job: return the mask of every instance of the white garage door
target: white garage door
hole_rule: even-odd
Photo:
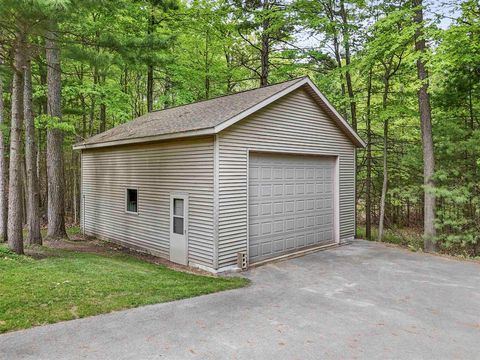
[[[334,159],[330,157],[252,153],[249,162],[249,258],[252,263],[309,247],[332,243],[334,242],[334,192],[333,188],[334,170]]]

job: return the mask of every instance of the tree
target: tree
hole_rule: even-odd
[[[27,212],[28,224],[27,222],[28,233],[27,244],[32,245],[42,245],[42,238],[40,230],[39,192],[39,186],[37,172],[37,149],[35,137],[32,94],[31,60],[26,59],[24,69],[24,115],[25,137],[25,154],[27,189]]]
[[[413,0],[413,5],[415,9],[414,21],[417,25],[415,36],[415,49],[418,53],[418,57],[416,62],[418,78],[421,83],[418,92],[418,100],[420,116],[424,169],[424,250],[428,252],[432,252],[436,250],[436,246],[434,240],[436,234],[435,225],[435,208],[434,181],[435,162],[432,129],[432,121],[429,94],[428,91],[428,73],[426,68],[425,55],[427,47],[424,36],[423,23],[423,7],[422,0]]]
[[[371,226],[372,222],[372,141],[371,118],[371,109],[372,87],[372,82],[373,72],[370,68],[368,73],[367,88],[366,113],[365,117],[366,119],[366,128],[367,138],[366,147],[367,145],[366,154],[366,158],[367,166],[366,182],[365,215],[365,235],[367,240],[371,240],[372,238]]]
[[[184,2],[173,0],[0,0],[0,56],[6,70],[1,72],[5,102],[0,123],[13,119],[12,138],[5,130],[0,142],[0,240],[8,237],[8,224],[2,236],[2,227],[8,217],[1,204],[7,197],[1,183],[8,184],[8,171],[27,172],[20,191],[16,184],[23,179],[20,173],[8,186],[14,196],[10,205],[20,209],[15,197],[30,208],[31,188],[35,183],[32,153],[38,145],[37,163],[42,216],[49,201],[49,233],[64,237],[64,222],[77,222],[80,202],[79,176],[81,172],[78,152],[72,152],[71,143],[106,130],[152,110],[188,103],[308,74],[327,97],[368,143],[365,151],[357,150],[357,185],[356,190],[357,224],[366,226],[366,237],[371,238],[377,223],[381,239],[384,231],[404,233],[406,227],[416,234],[425,222],[425,238],[435,238],[439,249],[459,251],[472,255],[480,253],[480,188],[478,184],[480,149],[480,10],[477,0],[461,0],[447,29],[437,28],[435,20],[424,25],[423,15],[429,11],[420,0],[390,0],[371,2],[360,0],[196,0]],[[17,54],[31,55],[32,98],[25,70],[12,71]],[[20,22],[29,35],[25,39],[28,51],[21,50],[16,35]],[[25,130],[25,152],[18,131],[24,126]],[[36,113],[33,138],[30,113]],[[430,53],[425,34],[436,49]],[[50,18],[55,18],[58,26],[51,27]],[[10,168],[3,160],[8,158],[14,166]],[[18,214],[12,214],[12,219],[18,222]]]
[[[61,98],[61,80],[60,51],[58,45],[58,25],[55,19],[51,19],[49,25],[45,38],[47,68],[48,108],[48,114],[52,120],[47,131],[47,164],[48,186],[48,230],[47,235],[49,239],[66,238],[67,236],[65,226],[65,210],[64,201],[65,191],[64,164],[63,145],[64,137],[62,129],[58,126],[62,121]]]
[[[154,42],[156,27],[160,24],[161,20],[156,16],[156,12],[160,9],[165,12],[169,10],[173,10],[178,8],[178,3],[174,0],[149,0],[150,10],[150,15],[148,19],[147,36],[152,38],[151,42],[153,45]],[[153,56],[148,63],[147,68],[147,111],[149,112],[153,111],[154,99],[154,66],[157,61],[158,63],[158,57],[157,59]],[[156,51],[161,50],[157,48]]]
[[[5,157],[5,152],[4,127],[4,111],[3,88],[3,74],[0,73],[0,242],[7,242],[7,220],[8,222],[7,213],[8,206],[7,199],[7,171]],[[2,63],[0,60],[0,66]]]
[[[294,28],[288,16],[287,7],[285,2],[274,0],[246,1],[240,0],[232,0],[236,8],[235,13],[238,25],[237,31],[240,36],[255,54],[252,59],[248,56],[244,56],[242,60],[242,65],[252,72],[259,80],[262,87],[268,85],[271,68],[272,55],[275,45],[283,42],[289,39]]]
[[[8,206],[8,244],[10,249],[18,254],[23,254],[24,250],[23,237],[23,216],[22,171],[23,162],[22,155],[22,137],[23,103],[23,68],[25,64],[25,48],[26,36],[23,24],[17,22],[17,29],[15,37],[15,48],[13,68],[12,93],[12,99],[10,143],[9,187]]]
[[[351,121],[352,126],[355,131],[357,130],[357,116],[355,96],[353,89],[353,85],[350,67],[351,65],[350,36],[350,32],[348,18],[348,12],[344,0],[340,0],[340,14],[342,21],[342,32],[343,44],[345,55],[345,63],[346,67],[345,76],[346,82],[350,105],[350,109]]]
[[[480,123],[479,118],[480,102],[480,4],[476,0],[469,0],[462,3],[461,11],[457,20],[446,30],[438,33],[435,40],[438,45],[430,61],[431,86],[429,87],[432,104],[432,116],[435,120],[434,134],[435,138],[435,192],[437,205],[435,214],[436,218],[437,245],[444,249],[459,249],[472,256],[480,255],[480,185],[478,181],[480,170]]]

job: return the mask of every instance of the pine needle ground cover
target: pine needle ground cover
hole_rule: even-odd
[[[125,254],[103,255],[81,252],[42,248],[46,257],[37,260],[27,256],[19,256],[10,252],[4,245],[0,245],[0,333],[99,314],[144,305],[171,301],[245,286],[249,281],[238,277],[226,278],[203,276],[173,270],[161,265],[149,263]]]

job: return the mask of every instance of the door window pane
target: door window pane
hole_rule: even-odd
[[[182,199],[174,199],[174,215],[183,217],[184,215],[184,200]]]
[[[173,232],[176,234],[184,235],[184,220],[182,217],[178,217],[174,216],[173,219]]]
[[[127,197],[126,202],[127,200],[126,208],[128,212],[138,212],[138,193],[137,189],[127,189]]]

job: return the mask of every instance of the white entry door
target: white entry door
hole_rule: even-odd
[[[188,195],[184,194],[172,194],[170,197],[170,261],[180,264],[188,265]]]

